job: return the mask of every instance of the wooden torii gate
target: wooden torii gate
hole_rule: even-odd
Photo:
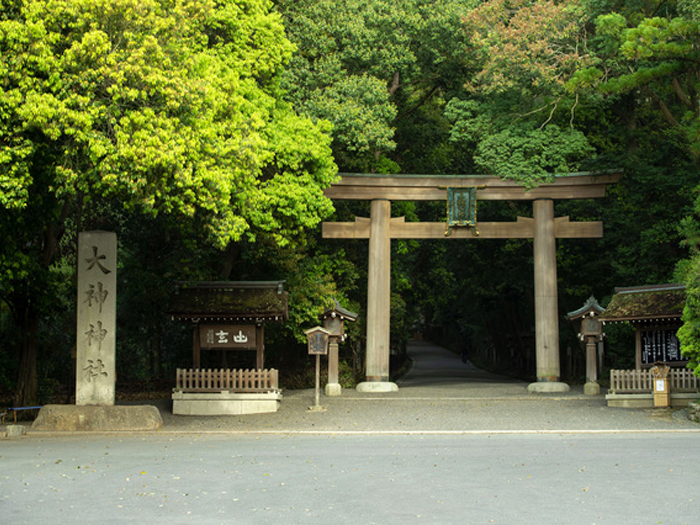
[[[595,172],[557,176],[553,182],[527,191],[517,183],[487,176],[460,176],[341,174],[341,180],[325,190],[325,195],[334,200],[371,200],[370,218],[357,218],[351,223],[323,222],[323,237],[327,239],[369,239],[366,369],[366,381],[356,387],[360,392],[387,392],[399,390],[397,386],[389,381],[390,329],[390,287],[391,239],[489,239],[534,238],[534,263],[536,362],[537,382],[528,386],[530,392],[559,392],[568,390],[570,386],[559,381],[560,376],[557,289],[556,238],[602,238],[603,222],[570,222],[568,217],[554,217],[554,199],[587,199],[604,197],[607,185],[619,182],[620,172]],[[446,201],[448,188],[460,188],[475,187],[477,200],[496,200],[533,201],[533,218],[518,217],[516,222],[478,222],[478,234],[469,227],[454,228],[449,236],[445,236],[446,222],[405,222],[403,217],[391,218],[391,201]]]

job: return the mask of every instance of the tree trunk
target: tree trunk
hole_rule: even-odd
[[[19,336],[19,374],[15,393],[14,402],[15,406],[32,406],[36,405],[38,401],[37,394],[38,389],[37,372],[37,347],[36,343],[39,321],[38,313],[31,306],[27,308],[17,312],[16,326]]]
[[[35,305],[39,302],[38,296],[46,291],[46,286],[32,286],[29,281],[25,281],[21,290],[16,290],[8,303],[13,312],[17,334],[19,362],[19,370],[14,399],[15,406],[32,406],[38,403],[37,354],[37,344],[40,319],[42,314]],[[65,222],[70,209],[70,201],[66,200],[61,206],[61,210],[57,220],[48,224],[41,238],[40,264],[43,270],[47,271],[53,262],[58,249],[60,240],[65,231]]]

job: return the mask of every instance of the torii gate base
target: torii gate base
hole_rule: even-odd
[[[343,174],[341,180],[326,190],[325,194],[332,199],[371,200],[371,216],[369,220],[357,218],[354,223],[323,223],[323,238],[369,239],[366,381],[356,387],[359,392],[391,392],[399,389],[389,378],[391,239],[430,238],[465,239],[534,238],[534,262],[536,361],[537,382],[528,385],[529,392],[561,392],[569,390],[569,385],[560,381],[558,310],[557,301],[556,238],[600,238],[603,234],[602,222],[569,222],[568,217],[555,218],[553,199],[579,199],[604,197],[607,185],[619,181],[619,173],[592,173],[556,177],[555,182],[527,191],[516,183],[493,177],[456,176],[387,176]],[[403,218],[391,218],[391,200],[446,200],[446,187],[476,187],[478,200],[533,200],[533,218],[518,217],[517,222],[478,223],[478,235],[470,228],[455,228],[449,237],[445,237],[445,223],[405,223]]]

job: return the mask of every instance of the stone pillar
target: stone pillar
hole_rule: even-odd
[[[78,239],[77,284],[76,399],[76,405],[114,405],[115,397],[116,300],[117,238],[114,232],[93,231],[80,233]]]
[[[391,246],[390,231],[391,203],[387,200],[372,200],[371,205],[368,273],[367,337],[366,362],[366,381],[356,386],[359,392],[387,392],[399,390],[397,386],[389,381],[390,331],[390,310]]]
[[[342,392],[342,388],[339,382],[338,365],[339,367],[339,345],[336,337],[331,337],[329,342],[328,351],[328,381],[325,387],[325,394],[328,396],[340,396]]]
[[[597,337],[593,336],[587,336],[586,345],[586,382],[584,385],[584,395],[598,395],[600,392],[600,387],[597,381]]]
[[[533,213],[535,225],[534,242],[535,329],[536,333],[536,368],[537,382],[529,385],[528,390],[532,392],[564,392],[569,390],[569,385],[560,382],[559,337],[556,256],[556,243],[554,219],[554,202],[550,199],[541,199],[533,201]]]

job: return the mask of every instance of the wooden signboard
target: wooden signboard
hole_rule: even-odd
[[[318,330],[307,332],[308,344],[308,351],[309,355],[328,355],[328,346],[329,334],[324,330]]]
[[[200,348],[205,349],[256,349],[256,329],[255,325],[212,324],[202,324],[199,331],[200,337]]]
[[[683,362],[688,361],[681,355],[680,348],[680,343],[676,335],[677,329],[654,329],[652,330],[642,330],[640,334],[641,344],[641,364],[648,366],[658,362],[673,363]]]

